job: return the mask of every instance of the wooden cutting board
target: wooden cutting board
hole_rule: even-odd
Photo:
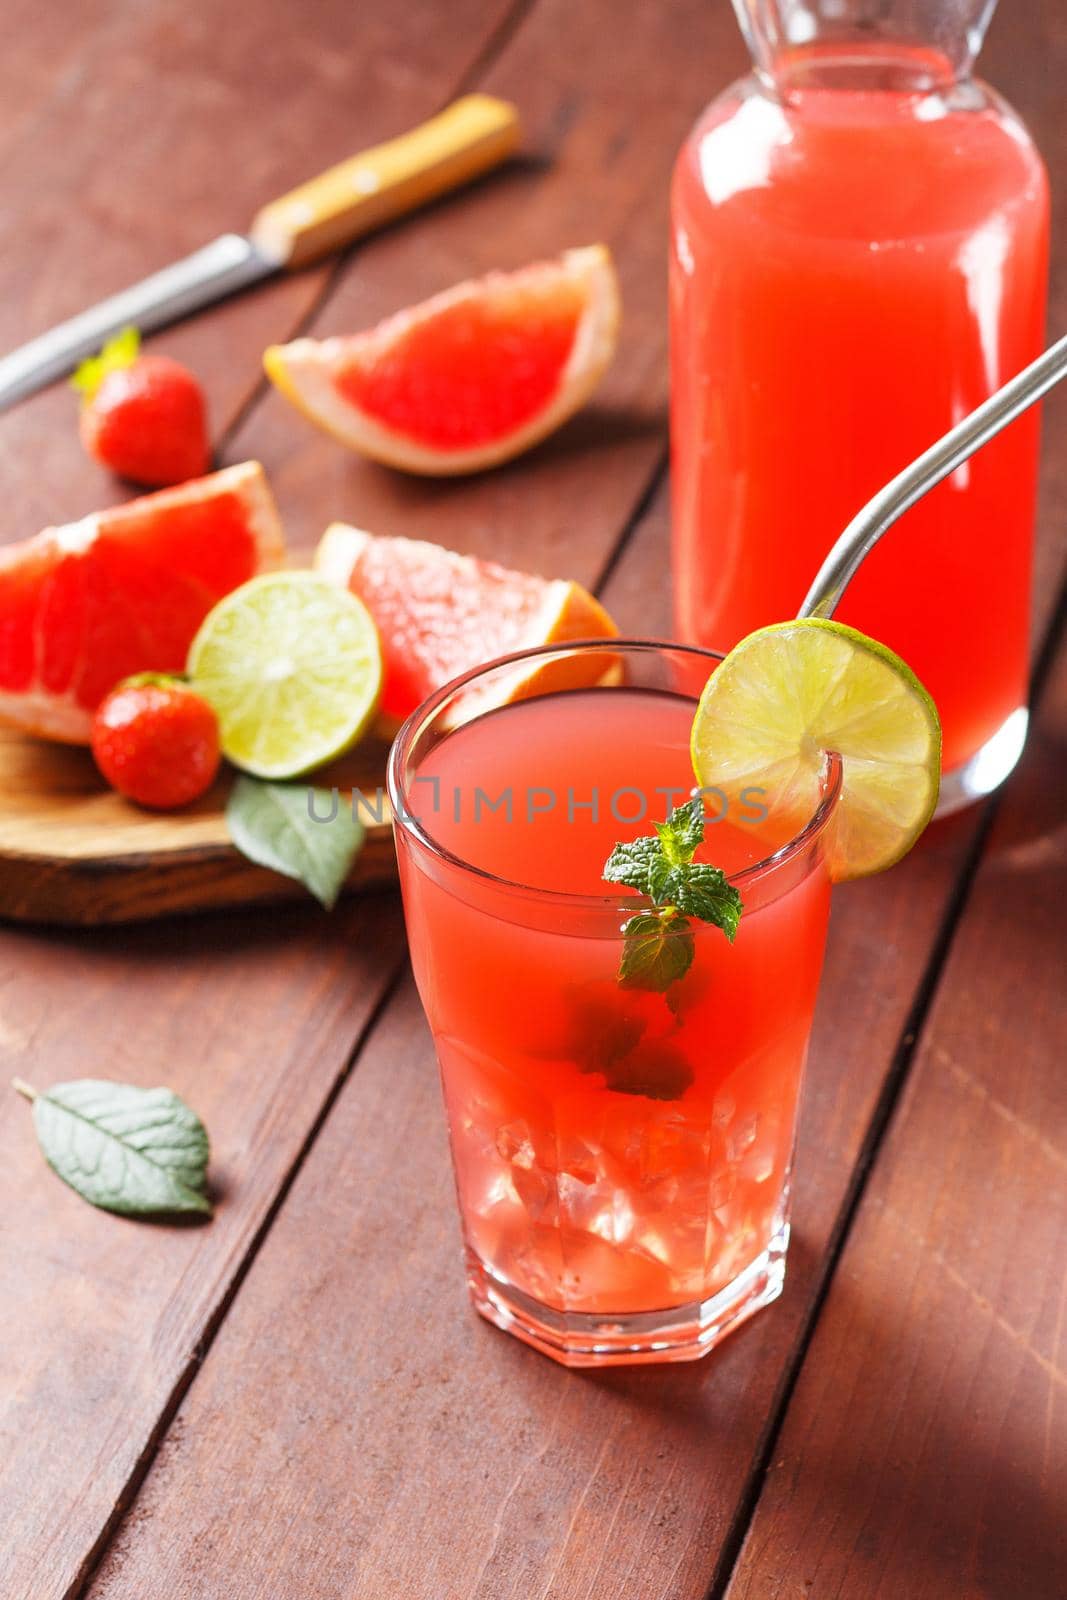
[[[233,775],[227,773],[199,803],[169,815],[141,810],[107,788],[86,749],[47,743],[0,728],[0,919],[87,926],[138,920],[203,909],[308,897],[302,886],[247,861],[230,843],[223,811]],[[396,880],[396,864],[387,803],[381,797],[388,745],[369,739],[343,761],[316,775],[315,784],[342,789],[341,804],[355,785],[367,800],[357,813],[367,826],[367,837],[348,884],[353,889]]]

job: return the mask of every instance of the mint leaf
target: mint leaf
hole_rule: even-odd
[[[651,1039],[640,1044],[613,1065],[606,1073],[606,1087],[614,1092],[631,1094],[662,1101],[678,1100],[694,1081],[692,1067],[679,1049],[663,1039]]]
[[[649,874],[652,864],[663,859],[658,840],[645,836],[628,843],[616,844],[604,868],[603,876],[607,881],[623,884],[644,893],[650,893]]]
[[[684,914],[718,926],[732,943],[736,938],[742,910],[741,896],[720,869],[707,864],[692,864],[672,887],[672,901]]]
[[[212,1215],[212,1206],[206,1192],[206,1170],[209,1154],[208,1137],[200,1118],[169,1088],[146,1089],[111,1081],[86,1079],[60,1084],[40,1094],[16,1079],[15,1087],[33,1101],[35,1130],[43,1154],[57,1175],[92,1205],[123,1215],[145,1217],[184,1214]]]
[[[654,1033],[649,1037],[649,1026],[663,1027],[663,1021],[641,991],[614,983],[595,981],[576,985],[567,992],[565,1002],[570,1024],[567,1047],[580,1073],[603,1075],[608,1090],[667,1101],[679,1098],[693,1081],[692,1066],[669,1037]]]
[[[694,863],[693,856],[704,839],[703,799],[699,796],[674,809],[665,823],[655,823],[656,835],[616,845],[604,866],[604,879],[636,889],[650,900],[654,909],[637,913],[623,925],[624,948],[617,981],[624,986],[663,991],[688,972],[696,951],[689,918],[720,927],[731,943],[735,940],[743,907],[740,895],[719,867]]]
[[[269,783],[243,775],[235,781],[225,812],[232,842],[250,860],[303,883],[327,910],[332,908],[364,841],[365,829],[350,807],[339,802],[336,817],[318,822],[311,814],[313,802],[316,815],[323,818],[330,810],[331,794],[300,783]]]
[[[703,798],[698,795],[685,804],[674,809],[666,822],[655,824],[662,855],[671,866],[684,866],[690,863],[696,850],[703,841],[705,828]]]
[[[619,982],[625,987],[663,991],[672,983],[685,976],[693,961],[695,948],[689,922],[669,908],[663,911],[639,913],[629,919],[623,927],[624,947],[619,973]]]
[[[676,869],[657,848],[657,853],[653,861],[649,864],[647,893],[655,904],[670,904]],[[650,840],[649,843],[657,843]]]

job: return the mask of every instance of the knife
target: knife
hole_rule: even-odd
[[[305,267],[384,223],[480,175],[505,160],[519,144],[520,126],[516,107],[490,96],[473,93],[456,101],[443,112],[405,134],[356,155],[265,206],[254,219],[248,236],[229,234],[61,324],[0,359],[0,412],[67,372],[123,327],[134,325],[144,332],[165,326],[277,272]]]

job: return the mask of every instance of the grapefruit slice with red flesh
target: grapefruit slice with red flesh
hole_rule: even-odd
[[[310,419],[356,451],[394,467],[421,474],[460,474],[491,466],[517,455],[558,427],[588,399],[613,357],[620,311],[617,281],[608,249],[599,245],[566,252],[562,257],[510,273],[496,272],[461,284],[362,333],[318,341],[305,338],[266,350],[263,363],[272,382]]]
[[[26,541],[0,549],[0,720],[46,737],[72,743],[89,743],[93,710],[122,678],[141,671],[182,672],[191,639],[217,600],[256,573],[282,565],[286,549],[274,502],[261,465],[248,462],[43,532]]]
[[[617,636],[617,627],[599,602],[579,584],[515,571],[422,541],[371,534],[345,524],[333,524],[324,535],[315,554],[315,566],[323,576],[355,593],[370,611],[380,638],[384,670],[381,716],[385,729],[393,729],[430,694],[455,677],[500,656],[539,645]],[[574,657],[556,664],[555,671],[520,669],[497,700],[600,679],[613,663],[598,657],[593,666]]]

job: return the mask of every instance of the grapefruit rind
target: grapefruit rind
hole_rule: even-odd
[[[0,548],[0,584],[4,573],[22,567],[32,555],[38,556],[46,576],[64,556],[87,554],[103,531],[122,519],[128,507],[142,507],[148,502],[164,516],[169,505],[185,505],[227,494],[236,494],[243,501],[257,554],[255,570],[263,573],[283,566],[286,556],[284,537],[271,491],[261,464],[251,460],[91,515],[73,523],[47,528],[33,538]],[[94,711],[78,702],[72,690],[59,695],[41,688],[42,646],[39,616],[34,636],[37,686],[15,692],[0,691],[0,723],[62,743],[89,744]]]
[[[364,334],[318,340],[304,338],[264,351],[266,374],[285,397],[311,421],[356,452],[403,471],[428,476],[467,474],[495,466],[525,451],[557,429],[587,401],[599,383],[614,355],[620,317],[620,295],[610,252],[603,244],[567,251],[557,262],[541,263],[514,273],[491,273],[482,278],[469,280],[389,319]],[[585,304],[554,397],[528,422],[494,440],[470,448],[436,449],[390,428],[341,396],[332,376],[356,348],[384,348],[418,321],[428,320],[474,296],[491,295],[495,286],[511,286],[523,278],[562,269],[571,283],[583,287]]]

